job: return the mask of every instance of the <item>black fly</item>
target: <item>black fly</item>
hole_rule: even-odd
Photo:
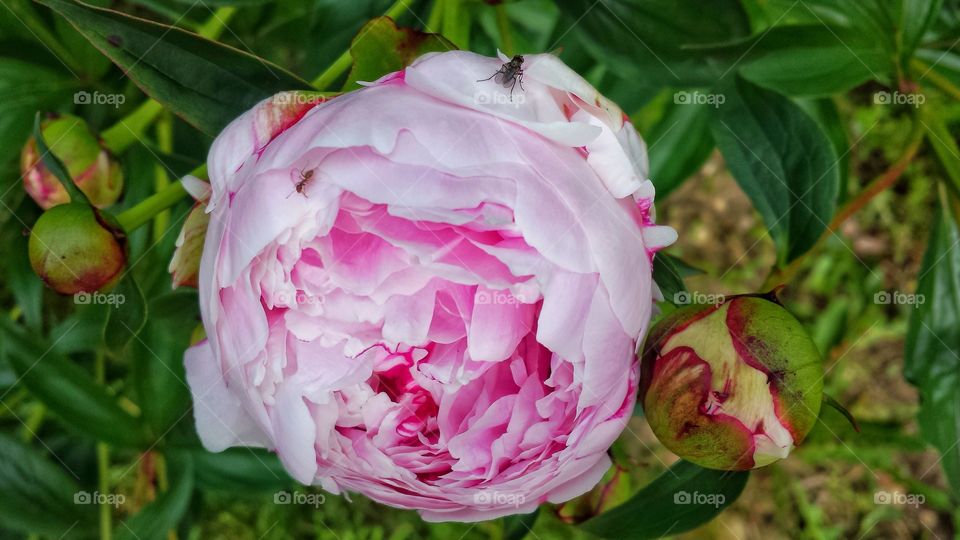
[[[299,181],[296,183],[294,191],[306,197],[305,189],[307,185],[312,179],[314,174],[314,170],[310,169],[312,170],[302,171],[302,169],[299,173]],[[292,192],[286,197],[288,198],[294,193]]]
[[[481,82],[493,79],[496,83],[501,85],[505,88],[510,88],[510,99],[512,102],[512,92],[518,81],[522,90],[524,90],[522,82],[524,72],[522,66],[524,59],[522,55],[516,55],[508,62],[503,64],[498,71],[486,79],[476,81]]]

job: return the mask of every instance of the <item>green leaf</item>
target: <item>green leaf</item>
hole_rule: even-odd
[[[400,70],[409,65],[418,57],[429,52],[442,52],[457,49],[455,45],[440,35],[422,32],[414,29],[398,27],[394,21],[388,17],[379,17],[371,20],[360,29],[350,46],[350,53],[353,59],[353,65],[342,90],[347,91],[356,89],[358,81],[372,82],[384,75]]]
[[[714,112],[711,127],[715,140],[732,174],[762,216],[777,246],[778,262],[781,266],[807,251],[816,241],[834,214],[839,183],[839,173],[836,154],[830,142],[813,119],[798,106],[779,94],[758,87],[742,79],[738,78],[720,89],[725,97],[725,103]]]
[[[110,10],[97,8],[70,0],[36,0],[62,15],[148,94],[205,133],[214,136],[232,120],[261,100],[283,90],[311,89],[309,84],[281,68],[255,56],[177,28],[147,21]]]
[[[677,293],[687,291],[683,282],[684,273],[678,263],[684,264],[676,258],[661,252],[654,256],[653,267],[653,277],[655,282],[660,289],[666,301],[676,304],[675,300]]]
[[[752,82],[788,95],[803,96],[822,96],[845,92],[871,79],[888,81],[891,64],[882,48],[873,40],[856,29],[819,24],[815,25],[779,26],[752,37],[725,51],[728,57],[743,58],[737,65],[740,75]]]
[[[54,174],[66,190],[69,195],[72,202],[81,202],[90,206],[90,202],[86,195],[80,190],[70,175],[66,167],[62,162],[49,148],[42,133],[41,124],[41,113],[37,112],[34,119],[33,134],[34,139],[40,159],[47,170]]]
[[[658,200],[664,197],[700,168],[710,155],[714,147],[713,139],[709,129],[710,105],[688,102],[695,94],[679,92],[673,96],[673,102],[667,106],[660,121],[645,136],[649,146],[651,179],[655,185]]]
[[[200,448],[189,451],[196,466],[197,474],[197,482],[205,488],[229,492],[268,492],[288,488],[295,483],[285,470],[276,454],[260,448],[231,448],[215,454]]]
[[[60,538],[69,533],[76,537],[83,531],[89,532],[96,522],[95,505],[75,505],[74,496],[81,491],[75,480],[60,467],[35,448],[26,445],[9,435],[0,433],[0,488],[0,518],[5,529],[12,529],[28,534],[38,534],[52,538]]]
[[[944,206],[935,218],[926,253],[918,276],[917,303],[910,317],[905,346],[905,377],[919,389],[921,405],[918,420],[923,437],[941,452],[942,459],[940,463],[955,494],[960,496],[960,437],[960,249],[956,249],[960,241],[960,230]]]
[[[197,298],[195,292],[173,291],[154,298],[149,304],[150,322],[140,333],[139,337],[131,346],[130,357],[136,359],[132,366],[133,385],[137,392],[144,418],[156,435],[165,434],[178,422],[188,415],[191,401],[183,361],[184,353],[189,345],[191,335],[199,319]]]
[[[926,113],[921,121],[925,129],[928,141],[936,154],[946,173],[945,178],[947,187],[951,189],[954,196],[960,198],[960,149],[944,121],[943,117],[935,112]]]
[[[746,484],[749,473],[711,470],[681,460],[624,503],[583,523],[581,527],[588,532],[603,538],[630,539],[646,539],[678,534],[695,528],[711,520],[737,499]]]
[[[131,274],[128,270],[121,278],[118,284],[110,293],[117,302],[111,306],[104,330],[104,341],[107,347],[115,351],[121,350],[142,330],[147,320],[147,305],[143,293]]]
[[[31,132],[35,114],[37,110],[55,107],[68,97],[70,91],[76,87],[76,83],[51,70],[29,63],[8,58],[0,58],[0,166],[18,155]],[[3,182],[4,189],[9,182]],[[9,179],[14,180],[16,175]]]
[[[168,490],[158,495],[157,499],[143,507],[140,511],[117,528],[116,539],[121,540],[165,540],[169,530],[175,529],[189,507],[194,487],[194,466],[188,455],[178,454],[176,459],[168,459],[167,463],[171,473],[170,484]]]
[[[901,17],[901,60],[904,66],[908,65],[910,59],[920,43],[927,30],[935,23],[943,5],[943,0],[902,0]]]
[[[530,534],[540,514],[540,507],[530,513],[526,514],[518,514],[507,516],[503,518],[503,540],[522,540]]]
[[[575,21],[585,45],[598,60],[621,72],[625,77],[663,86],[703,86],[713,84],[727,69],[729,62],[720,62],[701,51],[690,50],[689,46],[729,42],[749,35],[749,20],[738,0],[715,0],[710,3],[709,16],[700,16],[704,9],[703,3],[696,0],[606,0],[599,2],[592,0],[560,0],[556,3],[564,13]]]
[[[31,267],[28,256],[28,237],[22,233],[24,226],[20,221],[13,219],[4,224],[2,237],[8,250],[3,259],[2,265],[4,269],[3,275],[8,289],[13,296],[17,306],[22,310],[24,322],[31,330],[36,331],[42,326],[42,315],[43,286]],[[33,205],[32,201],[21,205],[16,210],[16,214],[22,219],[30,214],[22,212],[27,204]]]
[[[114,398],[107,393],[104,387],[97,384],[89,373],[64,356],[52,351],[52,347],[43,345],[6,317],[0,317],[0,333],[3,337],[4,352],[20,378],[20,383],[66,423],[79,431],[113,444],[130,447],[141,445],[145,439],[136,419],[119,407]]]

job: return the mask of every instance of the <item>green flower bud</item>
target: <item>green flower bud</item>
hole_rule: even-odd
[[[34,271],[51,288],[62,294],[75,294],[79,292],[92,292],[113,286],[121,275],[126,262],[126,237],[121,227],[112,216],[82,203],[70,203],[54,207],[42,214],[32,229],[28,244],[29,258]]]
[[[106,207],[117,201],[123,186],[123,177],[120,165],[102,145],[83,120],[71,115],[62,115],[42,122],[41,127],[44,138],[54,155],[62,161],[77,185],[93,204],[101,208]],[[59,181],[44,165],[38,153],[35,140],[31,137],[23,148],[21,156],[21,171],[26,192],[43,208],[47,209],[70,201],[69,195]]]
[[[746,295],[734,297],[716,306],[688,306],[668,314],[651,329],[642,352],[640,399],[653,432],[665,446],[682,458],[705,467],[726,470],[744,470],[766,465],[783,458],[805,438],[817,419],[823,396],[823,365],[819,352],[798,321],[771,296]]]

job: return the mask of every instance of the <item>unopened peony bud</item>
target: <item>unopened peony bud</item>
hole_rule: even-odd
[[[62,294],[74,294],[80,292],[91,292],[113,285],[121,275],[126,261],[126,237],[122,229],[111,216],[83,203],[70,203],[57,206],[47,211],[38,219],[31,232],[28,246],[30,262],[37,275],[51,288]]]
[[[682,458],[705,467],[728,470],[744,470],[762,466],[786,457],[793,448],[803,440],[816,421],[821,404],[823,368],[819,352],[798,321],[770,296],[736,296],[717,306],[688,306],[669,314],[651,330],[643,350],[640,399],[653,432],[664,445]]]
[[[83,120],[71,115],[62,115],[42,123],[43,136],[55,156],[63,162],[72,178],[94,205],[101,208],[109,206],[117,200],[123,187],[123,177],[120,165],[102,145]],[[21,169],[25,190],[42,208],[47,209],[70,201],[70,197],[59,181],[42,163],[33,137],[24,146],[21,156]]]

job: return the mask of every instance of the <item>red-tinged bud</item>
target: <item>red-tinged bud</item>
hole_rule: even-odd
[[[32,229],[28,244],[29,258],[34,271],[49,287],[62,294],[75,294],[81,292],[92,292],[113,286],[121,275],[126,262],[126,237],[121,227],[111,215],[82,203],[67,203],[47,210],[37,221]]]
[[[62,115],[42,122],[41,127],[44,139],[50,147],[53,154],[62,161],[79,188],[96,207],[104,208],[117,201],[123,186],[123,177],[120,165],[102,145],[83,120],[71,115]],[[56,177],[43,164],[32,136],[24,146],[21,156],[21,170],[25,190],[42,208],[47,209],[70,201],[69,195]]]
[[[643,349],[640,399],[652,430],[664,445],[682,458],[705,467],[728,470],[744,470],[766,465],[783,458],[805,438],[817,419],[823,395],[823,367],[819,352],[798,321],[770,296],[745,295],[732,298],[716,306],[689,306],[668,314],[651,330]]]

